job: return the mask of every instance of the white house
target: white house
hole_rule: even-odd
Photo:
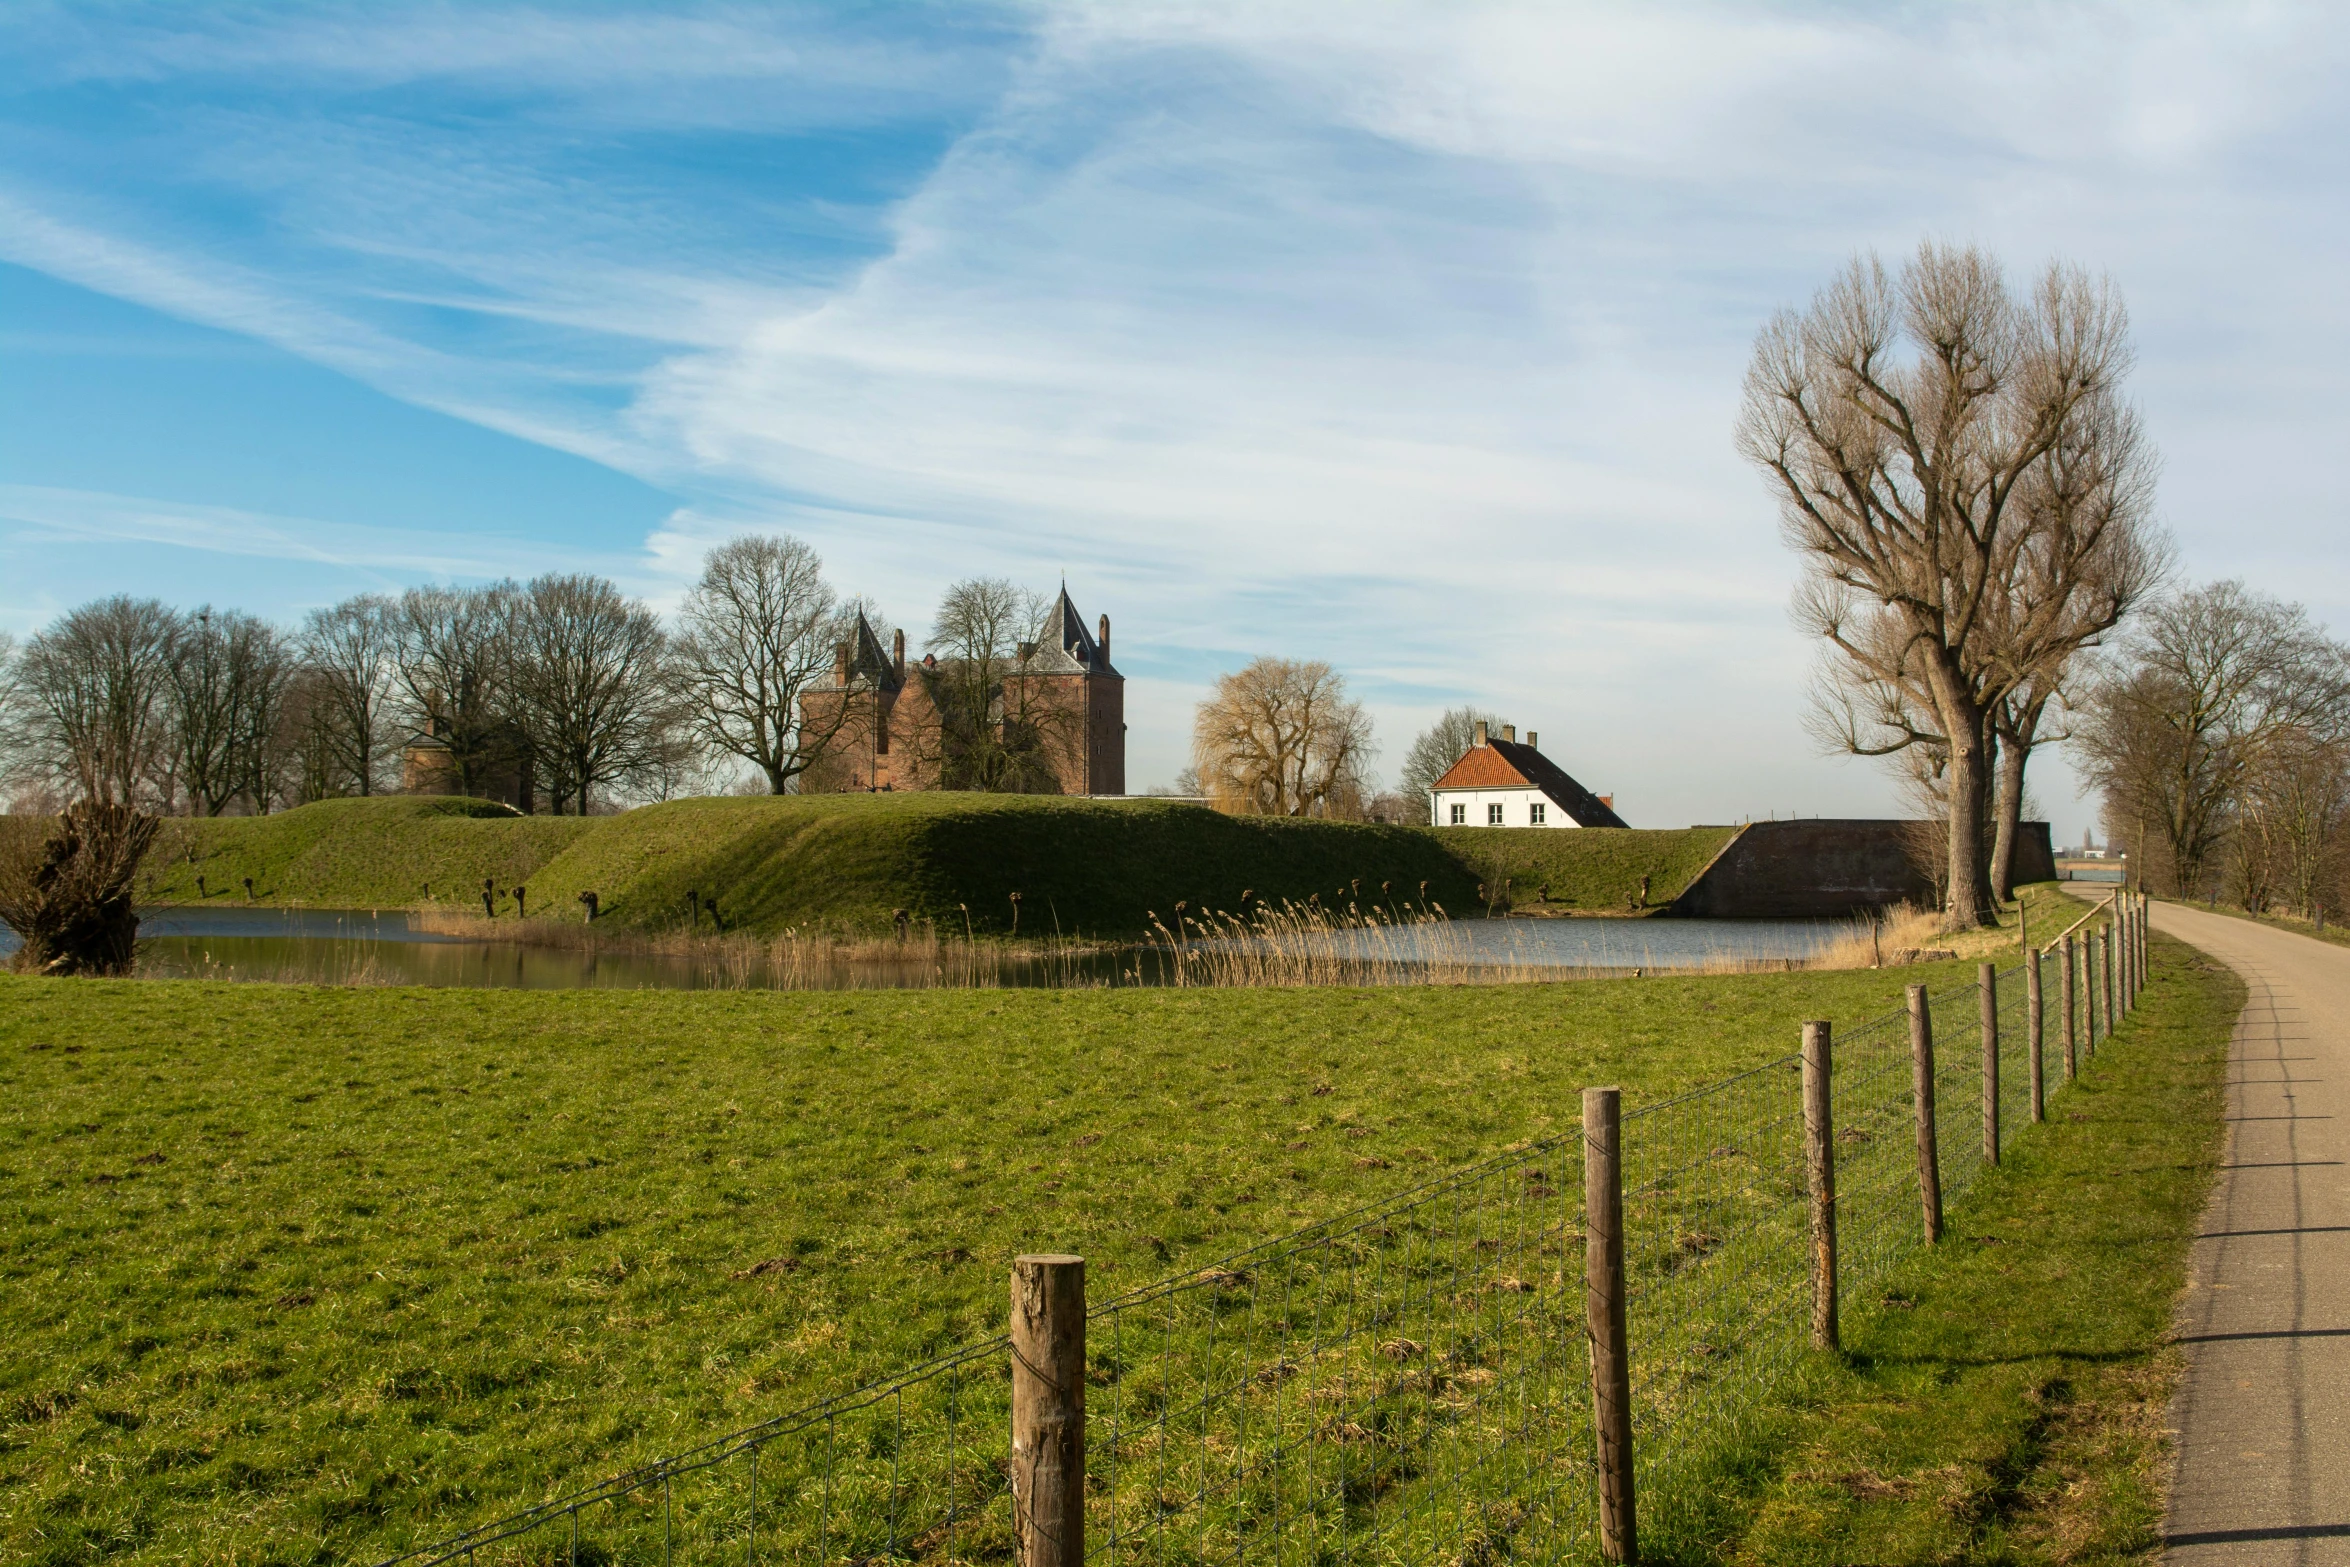
[[[1560,828],[1629,826],[1612,810],[1612,798],[1594,795],[1538,752],[1535,732],[1529,731],[1523,745],[1516,740],[1515,726],[1505,725],[1500,738],[1489,738],[1485,722],[1478,722],[1473,744],[1430,789],[1431,824],[1438,826],[1470,826]]]

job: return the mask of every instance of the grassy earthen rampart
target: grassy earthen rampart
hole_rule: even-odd
[[[716,901],[727,928],[764,932],[816,928],[880,933],[900,907],[949,931],[1001,935],[1017,932],[1127,936],[1176,907],[1239,909],[1243,899],[1440,905],[1456,916],[1480,914],[1501,900],[1564,911],[1630,912],[1645,876],[1652,907],[1669,903],[1727,841],[1731,830],[1505,832],[1236,817],[1181,803],[963,794],[684,799],[605,818],[519,818],[483,802],[407,799],[324,802],[264,818],[173,822],[149,871],[147,896],[157,903],[196,903],[200,898],[244,900],[248,876],[257,902],[328,907],[477,907],[482,880],[528,884],[533,912],[576,918],[580,893],[594,890],[606,915],[631,928],[662,929],[684,923],[687,892]]]

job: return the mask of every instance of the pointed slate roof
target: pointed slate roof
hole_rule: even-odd
[[[862,611],[857,614],[853,635],[849,642],[848,688],[868,686],[884,690],[895,690],[900,683],[894,659],[884,647]],[[829,684],[822,689],[841,689],[836,685]]]
[[[1117,672],[1103,656],[1094,635],[1087,630],[1083,616],[1077,611],[1064,585],[1040,632],[1036,654],[1027,666],[1031,671],[1043,673],[1077,673],[1116,676]]]
[[[1628,827],[1612,809],[1530,745],[1491,737],[1483,747],[1472,746],[1431,787],[1433,792],[1462,789],[1536,788],[1580,827]]]

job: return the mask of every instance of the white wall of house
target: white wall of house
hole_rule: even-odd
[[[1531,788],[1510,789],[1448,789],[1431,791],[1431,825],[1454,826],[1453,809],[1459,807],[1463,815],[1458,825],[1481,826],[1572,828],[1580,826],[1564,810],[1539,790]],[[1497,824],[1490,815],[1497,806],[1501,814]],[[1539,820],[1534,813],[1535,807],[1541,807]]]

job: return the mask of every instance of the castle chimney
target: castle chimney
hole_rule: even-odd
[[[1529,749],[1538,749],[1538,737],[1536,731],[1528,730],[1525,743]]]
[[[1107,665],[1110,661],[1111,628],[1109,617],[1104,613],[1099,618],[1098,644],[1101,664]]]
[[[845,689],[849,682],[849,676],[851,653],[849,646],[844,643],[836,645],[835,653],[834,676],[836,686]]]
[[[893,633],[893,660],[895,677],[902,685],[905,675],[906,642],[904,630],[900,628]]]
[[[1502,734],[1503,739],[1511,743],[1515,743],[1516,737],[1516,732],[1514,724],[1504,724]]]
[[[1487,721],[1479,720],[1475,724],[1474,743],[1477,748],[1484,748],[1489,744]]]

